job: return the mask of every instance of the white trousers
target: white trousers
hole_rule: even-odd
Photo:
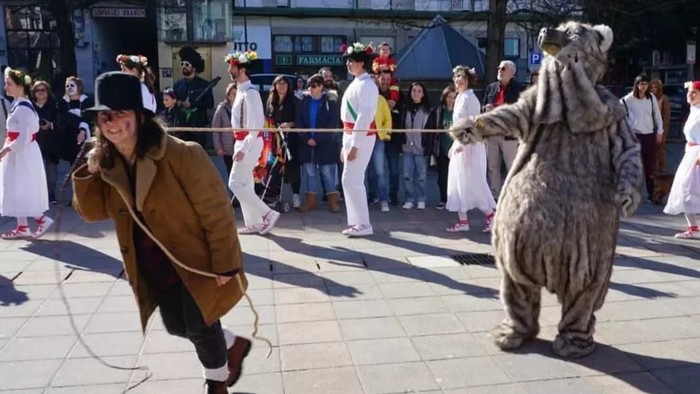
[[[350,134],[343,133],[343,147],[341,152],[344,162],[344,166],[341,179],[343,189],[347,215],[347,220],[348,226],[363,225],[370,225],[366,190],[364,182],[366,169],[372,154],[376,139],[376,135],[367,135],[358,139],[359,143],[357,155],[353,161],[347,161],[347,155],[351,148]]]
[[[254,184],[253,171],[257,164],[263,147],[263,142],[262,138],[256,138],[253,142],[250,152],[247,153],[242,160],[238,162],[234,161],[231,172],[229,176],[228,186],[238,200],[241,208],[244,220],[245,226],[261,226],[264,222],[263,217],[271,210],[255,193]],[[234,157],[240,149],[242,142],[237,140],[234,147]]]
[[[488,177],[490,182],[490,186],[494,196],[498,197],[500,193],[502,184],[501,165],[502,161],[505,161],[506,171],[509,172],[517,152],[518,144],[518,140],[505,140],[503,136],[495,136],[487,138],[487,159]]]

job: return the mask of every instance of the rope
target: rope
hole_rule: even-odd
[[[348,130],[340,128],[321,128],[317,129],[307,128],[292,128],[288,129],[270,128],[253,129],[253,131],[266,132],[277,132],[281,130],[285,133],[304,133],[308,132],[323,133],[336,133],[343,132],[347,133],[352,132],[358,133],[377,132],[386,131],[392,134],[397,133],[442,133],[447,132],[450,130],[442,129],[399,129],[395,130],[391,129],[387,130],[380,129],[362,130],[358,129]],[[166,127],[165,130],[170,133],[171,132],[231,132],[250,131],[250,129],[234,128],[193,127],[192,127]]]

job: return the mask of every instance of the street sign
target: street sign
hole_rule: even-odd
[[[542,58],[542,53],[540,52],[530,52],[529,55],[529,65],[532,66],[538,66],[541,64]]]
[[[688,41],[687,44],[687,54],[686,61],[688,65],[695,65],[696,61],[696,43],[693,41]]]

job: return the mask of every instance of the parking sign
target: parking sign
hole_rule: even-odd
[[[532,66],[539,66],[541,63],[542,57],[542,53],[540,52],[530,52],[529,55],[529,65]]]

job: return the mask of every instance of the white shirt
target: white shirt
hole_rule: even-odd
[[[683,132],[687,141],[692,142],[696,144],[700,144],[700,104],[691,107],[690,112],[683,129]]]
[[[263,105],[258,90],[248,81],[238,84],[236,96],[232,106],[231,115],[231,126],[235,129],[240,128],[248,130],[248,134],[242,142],[240,150],[247,154],[250,151],[252,142],[255,141],[264,125],[265,118]]]
[[[459,119],[464,119],[470,116],[475,116],[480,114],[481,110],[481,104],[471,88],[466,91],[459,93],[455,99],[452,121],[453,126]]]
[[[365,72],[357,77],[351,82],[342,98],[340,114],[341,121],[345,122],[354,123],[353,129],[358,130],[368,130],[375,118],[379,96],[378,89],[375,83],[369,75]],[[363,137],[367,135],[367,132],[363,132],[357,133],[353,132],[350,137],[352,147],[356,147],[359,145],[358,138],[359,133]],[[353,116],[353,110],[357,116]]]
[[[142,82],[141,87],[143,107],[148,110],[155,114],[157,106],[156,105],[156,100],[154,95],[149,91],[147,86]]]
[[[651,100],[645,98],[641,99],[635,98],[633,92],[620,99],[626,107],[628,115],[628,119],[630,126],[635,133],[642,134],[650,134],[654,132],[654,121],[656,122],[656,134],[664,134],[663,122],[657,101],[653,94],[650,96]]]

